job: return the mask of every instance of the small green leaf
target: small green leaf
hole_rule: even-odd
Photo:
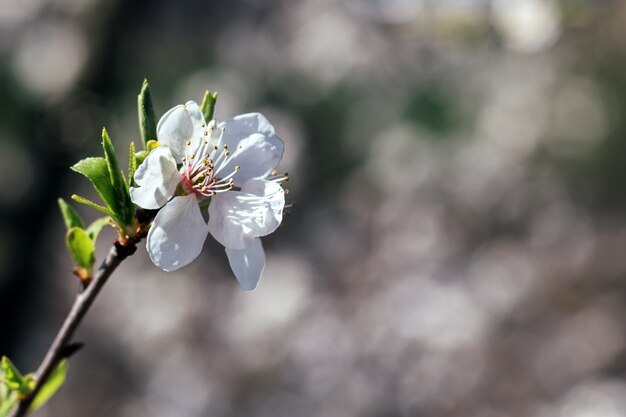
[[[9,390],[18,392],[22,392],[23,389],[28,387],[26,381],[24,377],[17,368],[7,356],[3,356],[1,362],[1,367],[3,371],[2,379],[5,384]]]
[[[67,230],[73,227],[83,227],[83,223],[82,220],[76,211],[63,199],[59,197],[58,202]]]
[[[68,360],[62,360],[52,372],[34,399],[30,407],[30,412],[35,411],[45,404],[62,386],[65,381],[69,365]]]
[[[102,144],[107,165],[110,177],[110,181],[115,191],[119,188],[124,188],[126,181],[124,177],[113,145],[106,129],[107,128],[103,128],[102,133]]]
[[[2,381],[8,391],[16,393],[17,399],[22,399],[31,393],[34,387],[34,377],[30,374],[23,376],[12,362],[5,356],[3,356],[0,367],[2,368]]]
[[[0,399],[0,417],[4,417],[8,416],[11,411],[18,401],[18,397],[16,393],[12,391],[8,392],[6,397]]]
[[[131,201],[130,197],[128,184],[120,167],[119,162],[112,143],[106,129],[102,130],[102,144],[109,173],[115,201],[115,206],[109,206],[112,211],[117,214],[122,221],[124,225],[130,224],[134,215],[134,206]]]
[[[109,173],[107,159],[100,157],[90,157],[80,161],[71,167],[71,169],[83,175],[89,179],[109,210],[116,213],[118,212],[118,204],[116,200],[115,190],[111,181],[111,177]]]
[[[114,213],[106,207],[97,204],[92,201],[85,198],[81,196],[75,194],[70,197],[74,200],[79,203],[84,204],[93,208],[114,219],[115,221]]]
[[[4,374],[4,370],[2,366],[0,366],[0,417],[4,417],[8,416],[17,401],[17,395],[14,391],[10,391],[5,382]]]
[[[135,155],[136,155],[134,142],[130,142],[129,153],[129,182],[131,186],[134,185],[134,174],[136,171],[138,164],[137,166],[137,161]]]
[[[0,365],[0,417],[4,417],[8,416],[11,411],[18,400],[17,393],[10,390],[4,381],[6,380],[5,376],[4,367]]]
[[[138,113],[140,133],[144,144],[144,149],[149,140],[157,140],[157,124],[153,105],[148,80],[144,79],[140,93],[138,96]]]
[[[96,220],[87,227],[86,231],[90,238],[95,244],[97,238],[103,227],[110,224],[110,217],[103,217]]]
[[[95,261],[95,247],[94,242],[89,235],[84,229],[75,227],[70,229],[67,234],[67,239],[66,241],[69,251],[77,266],[88,270],[91,269]]]
[[[212,93],[207,90],[205,93],[201,106],[202,112],[207,123],[213,120],[214,111],[218,95],[217,91]]]

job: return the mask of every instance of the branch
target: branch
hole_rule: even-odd
[[[20,401],[9,417],[22,417],[26,415],[32,402],[60,360],[67,356],[68,346],[76,330],[102,288],[112,273],[123,260],[134,253],[136,249],[135,242],[129,242],[125,246],[116,241],[109,251],[106,258],[98,269],[92,281],[85,290],[78,294],[70,311],[35,375],[36,384],[29,396]]]

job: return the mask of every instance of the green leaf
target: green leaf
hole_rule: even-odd
[[[34,399],[30,407],[29,411],[35,411],[45,404],[62,386],[65,382],[69,364],[68,360],[62,360],[52,372]]]
[[[60,209],[67,229],[74,227],[83,227],[83,224],[82,220],[76,211],[63,199],[59,197],[58,204]]]
[[[12,391],[8,392],[6,397],[0,399],[0,417],[5,417],[9,415],[11,411],[18,401],[18,397],[16,393]]]
[[[110,217],[103,217],[96,220],[87,227],[86,231],[90,238],[95,244],[97,238],[103,227],[110,224]]]
[[[10,391],[22,392],[26,388],[27,390],[28,386],[26,380],[9,358],[3,355],[0,365],[2,369],[3,373],[2,377],[3,381]]]
[[[81,228],[76,227],[70,229],[68,232],[66,241],[69,251],[77,266],[88,270],[91,269],[95,261],[95,247],[94,242],[86,231]]]
[[[114,219],[115,221],[115,216],[113,212],[106,207],[97,204],[92,201],[85,198],[81,196],[75,194],[70,197],[74,200],[79,203],[84,204],[93,208]],[[117,224],[120,221],[116,221]]]
[[[116,153],[107,131],[103,127],[102,134],[102,144],[109,173],[110,177],[110,183],[113,189],[113,193],[115,200],[115,206],[109,206],[110,209],[119,216],[125,226],[130,224],[134,215],[134,206],[131,201],[128,184],[120,167]]]
[[[5,379],[5,375],[4,366],[0,366],[0,417],[7,417],[17,402],[18,398],[17,393],[14,391],[9,390],[8,386],[4,383]]]
[[[126,181],[123,174],[113,145],[106,129],[107,128],[103,128],[102,133],[102,144],[107,165],[110,177],[110,182],[115,190],[126,187]]]
[[[157,140],[157,124],[148,81],[144,79],[140,93],[138,96],[138,113],[140,133],[144,144],[144,149],[149,140]]]
[[[136,171],[138,164],[137,166],[137,161],[135,155],[136,155],[134,142],[130,142],[129,153],[129,182],[131,186],[134,185],[134,174]]]
[[[10,392],[14,392],[18,399],[22,399],[31,393],[34,387],[35,383],[33,376],[30,374],[23,376],[12,362],[5,356],[3,356],[1,362],[0,368],[2,368],[2,376],[1,380],[4,384],[6,389]]]
[[[71,169],[83,175],[89,179],[111,213],[118,213],[118,205],[113,185],[111,182],[111,177],[109,173],[107,159],[100,157],[90,157],[80,161],[71,167]]]
[[[201,106],[202,112],[207,123],[213,120],[214,111],[218,95],[217,91],[212,93],[207,90],[205,93]]]

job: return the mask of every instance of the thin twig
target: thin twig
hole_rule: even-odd
[[[83,292],[78,294],[72,307],[62,326],[37,371],[35,376],[36,382],[34,389],[29,396],[20,401],[9,417],[22,417],[26,415],[32,402],[60,360],[64,359],[64,355],[73,335],[101,289],[117,266],[127,257],[133,254],[136,249],[135,242],[124,245],[116,242],[111,248],[106,258],[98,269],[93,279]]]

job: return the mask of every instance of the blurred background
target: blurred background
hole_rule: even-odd
[[[87,180],[67,168],[79,159],[100,154],[99,131],[105,125],[122,155],[137,138],[136,99],[143,77],[149,78],[158,115],[189,99],[201,100],[204,89],[220,91],[216,114],[221,119],[253,110],[265,113],[287,145],[281,170],[290,172],[291,199],[298,204],[277,232],[264,240],[268,264],[258,291],[243,293],[228,267],[222,246],[209,239],[201,258],[180,272],[168,274],[151,265],[143,247],[113,275],[77,335],[87,346],[72,359],[68,383],[39,416],[247,416],[270,417],[319,416],[626,417],[626,95],[626,2],[582,0],[272,0],[191,1],[0,0],[0,350],[25,370],[35,370],[68,311],[78,288],[64,244],[64,227],[55,200],[76,193],[96,198]],[[100,259],[115,236],[111,229],[100,237]],[[95,219],[97,213],[80,209],[86,219]]]

